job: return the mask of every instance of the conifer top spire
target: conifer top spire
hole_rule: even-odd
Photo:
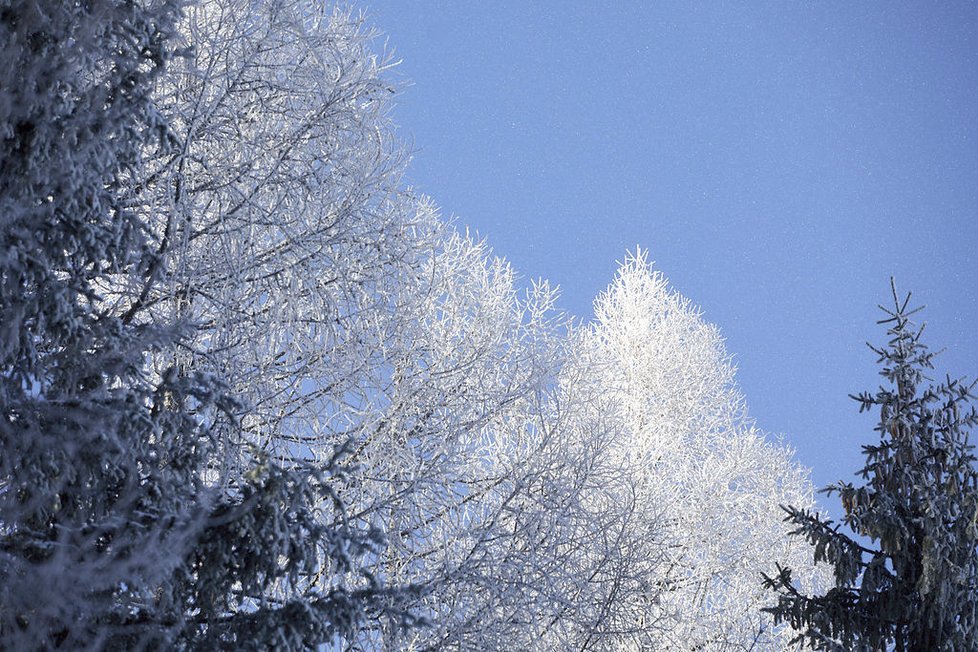
[[[839,525],[807,511],[788,506],[786,520],[798,526],[794,533],[806,537],[815,547],[815,559],[834,565],[836,585],[823,596],[805,596],[796,589],[789,569],[779,567],[776,577],[765,577],[765,584],[779,593],[778,604],[769,609],[778,622],[788,622],[800,632],[799,638],[819,649],[973,650],[978,636],[978,473],[967,432],[978,420],[972,401],[975,384],[949,378],[935,385],[928,376],[935,356],[922,341],[923,329],[909,318],[923,308],[910,308],[910,293],[901,299],[892,280],[893,307],[882,307],[888,338],[886,346],[874,347],[886,383],[876,391],[853,395],[862,412],[878,410],[879,443],[862,447],[867,462],[859,473],[864,482],[860,487],[841,480],[821,491],[839,495],[845,510],[844,524],[859,537],[842,534]]]

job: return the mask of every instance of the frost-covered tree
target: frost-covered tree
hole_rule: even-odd
[[[148,202],[138,188],[146,168],[180,148],[164,115],[153,105],[152,88],[164,65],[173,59],[179,2],[96,0],[83,3],[6,0],[0,4],[0,216],[0,610],[0,643],[8,649],[71,648],[305,648],[349,631],[375,607],[402,621],[406,618],[373,576],[361,577],[364,555],[375,555],[383,545],[379,532],[350,520],[336,486],[355,486],[341,448],[322,464],[284,468],[254,449],[242,448],[240,474],[213,467],[219,434],[234,432],[242,409],[213,374],[186,371],[178,363],[148,368],[146,358],[180,360],[171,353],[198,326],[191,318],[138,320],[132,307],[170,281],[169,240],[152,238],[156,216],[174,207]],[[140,288],[130,296],[117,288]]]
[[[786,645],[785,627],[776,627],[771,617],[759,613],[766,597],[759,578],[772,556],[805,569],[807,582],[818,580],[806,544],[787,538],[778,504],[795,501],[810,508],[813,500],[807,474],[792,460],[789,449],[766,440],[747,416],[743,398],[734,386],[734,370],[717,329],[706,323],[689,301],[669,289],[665,277],[653,270],[642,251],[626,260],[610,288],[595,301],[595,324],[581,334],[575,361],[577,383],[591,384],[603,399],[592,403],[590,423],[605,431],[618,430],[609,452],[633,477],[632,545],[641,551],[632,558],[652,561],[639,573],[626,573],[633,583],[630,606],[624,599],[615,607],[628,608],[636,625],[632,631],[610,632],[599,647],[674,650],[777,648]]]
[[[908,310],[910,295],[901,300],[893,286],[893,308],[885,310],[889,341],[884,347],[872,347],[887,383],[876,392],[853,396],[862,411],[879,410],[879,443],[862,447],[867,461],[861,472],[863,486],[841,481],[825,488],[825,493],[838,493],[845,509],[844,525],[859,537],[844,534],[837,525],[797,505],[787,508],[788,520],[797,528],[795,532],[815,545],[815,560],[827,562],[835,569],[835,585],[823,594],[807,594],[795,584],[791,568],[783,567],[765,583],[779,594],[778,604],[770,609],[777,621],[788,623],[814,648],[828,650],[974,650],[978,644],[978,470],[966,430],[978,424],[971,384],[949,378],[936,386],[925,376],[933,366],[933,355],[921,341],[922,327],[918,329],[909,318],[918,310]]]
[[[218,373],[249,403],[240,440],[234,431],[216,458],[225,469],[237,468],[243,444],[258,446],[284,466],[329,459],[335,446],[349,442],[349,459],[363,468],[362,481],[343,490],[352,518],[374,524],[388,534],[381,572],[388,581],[424,584],[416,605],[435,625],[412,635],[416,644],[505,647],[502,629],[527,641],[525,616],[517,624],[499,614],[529,603],[502,578],[524,575],[528,557],[516,547],[499,552],[514,526],[503,518],[515,495],[522,495],[548,454],[568,458],[552,437],[538,443],[535,427],[559,356],[552,290],[543,284],[520,297],[510,267],[440,220],[430,202],[400,187],[401,151],[387,118],[393,87],[385,80],[386,60],[371,53],[372,34],[358,15],[296,0],[272,0],[262,3],[222,0],[203,3],[187,12],[180,28],[196,57],[176,62],[158,85],[157,96],[174,124],[175,153],[146,174],[139,189],[149,205],[169,207],[154,218],[151,238],[166,254],[170,271],[166,285],[113,287],[134,324],[190,318],[200,328],[176,357],[178,366]],[[401,645],[400,633],[374,623],[350,645],[376,647]],[[559,569],[558,558],[542,551],[536,557]],[[173,364],[169,351],[156,364]],[[554,573],[539,571],[541,583]],[[487,539],[498,549],[486,554]]]
[[[146,259],[140,225],[122,197],[121,187],[135,165],[141,144],[159,140],[166,129],[147,97],[152,78],[170,54],[166,41],[176,13],[174,3],[148,8],[115,3],[7,2],[0,9],[0,39],[3,55],[0,77],[4,100],[0,106],[0,251],[0,329],[0,362],[2,462],[0,469],[0,631],[5,647],[83,646],[98,640],[101,622],[126,619],[128,608],[171,573],[192,527],[194,486],[174,488],[189,479],[155,469],[150,457],[167,449],[150,441],[155,430],[171,444],[187,444],[189,455],[201,431],[182,410],[146,410],[146,402],[160,403],[165,392],[181,402],[191,396],[174,381],[155,389],[133,378],[144,350],[171,337],[164,329],[133,331],[98,309],[93,280],[142,265]]]
[[[142,223],[148,256],[137,274],[103,274],[90,281],[123,328],[157,333],[184,324],[176,344],[150,350],[147,382],[205,374],[222,378],[240,402],[206,428],[211,445],[197,447],[213,495],[245,505],[264,504],[248,492],[254,478],[269,479],[283,500],[298,494],[303,515],[285,520],[318,536],[351,536],[373,563],[370,582],[416,586],[409,605],[429,626],[407,632],[385,615],[402,613],[405,595],[360,585],[343,645],[355,649],[566,649],[658,644],[709,645],[739,641],[748,629],[765,641],[771,632],[750,607],[733,616],[736,591],[707,590],[742,575],[712,571],[728,561],[740,569],[740,548],[725,548],[704,534],[714,511],[764,512],[747,497],[766,490],[780,462],[783,500],[805,501],[802,479],[780,448],[770,447],[771,467],[755,461],[762,440],[748,431],[722,350],[688,318],[665,322],[694,330],[695,337],[660,337],[662,351],[623,331],[636,316],[691,312],[654,297],[619,314],[609,298],[606,325],[564,336],[565,322],[551,311],[556,295],[545,283],[520,294],[511,268],[441,220],[430,202],[400,185],[404,156],[388,119],[394,89],[388,79],[389,58],[376,55],[362,16],[304,0],[210,0],[187,8],[178,23],[179,43],[194,53],[171,61],[152,94],[168,127],[168,149],[159,156],[144,142],[141,163],[127,176],[132,212]],[[356,559],[334,560],[338,545],[307,553],[300,545],[281,555],[319,564],[319,571],[262,577],[262,582],[213,581],[206,600],[231,621],[245,622],[248,611],[275,615],[291,596],[340,595]],[[252,559],[270,560],[259,525],[247,530],[222,516],[222,538],[256,541]],[[748,470],[714,500],[709,470],[734,478],[739,465]],[[313,484],[320,494],[290,484],[312,465],[327,468]],[[768,519],[742,519],[743,530],[759,527],[758,546],[771,543]],[[336,474],[336,450],[357,473]],[[613,342],[637,341],[634,360]],[[338,620],[307,609],[308,623]],[[716,616],[717,623],[700,632],[692,623]],[[221,564],[196,565],[221,573]],[[715,452],[689,453],[701,444]]]
[[[146,175],[142,191],[154,204],[173,207],[154,221],[153,238],[168,251],[169,282],[148,292],[137,287],[122,298],[136,323],[187,317],[202,326],[177,358],[183,367],[218,372],[249,403],[241,438],[225,441],[218,459],[227,469],[238,466],[243,443],[257,446],[284,465],[330,459],[336,446],[350,443],[349,460],[361,466],[366,481],[343,489],[353,518],[385,528],[390,539],[384,573],[388,579],[409,578],[435,587],[438,563],[428,531],[435,520],[456,517],[466,481],[486,482],[475,461],[486,444],[480,428],[537,384],[546,355],[534,360],[519,342],[524,328],[508,268],[489,261],[483,247],[451,232],[428,201],[400,188],[401,150],[388,119],[393,88],[383,75],[389,63],[371,51],[373,35],[359,15],[309,2],[274,0],[263,2],[209,1],[188,10],[180,28],[196,57],[172,65],[157,91],[180,147]]]
[[[184,366],[219,371],[251,406],[243,427],[251,442],[272,447],[280,457],[300,456],[310,431],[343,427],[330,421],[337,409],[328,405],[360,390],[362,378],[385,361],[384,346],[405,287],[416,278],[441,226],[432,207],[399,187],[403,156],[388,119],[393,88],[383,75],[390,63],[372,51],[373,34],[359,15],[304,0],[209,0],[187,9],[179,27],[184,40],[196,55],[173,64],[158,85],[157,97],[179,143],[172,156],[147,172],[142,193],[151,204],[170,207],[153,221],[152,238],[167,249],[170,278],[151,293],[135,287],[129,296],[132,319],[144,321],[189,316],[202,326],[180,357]]]

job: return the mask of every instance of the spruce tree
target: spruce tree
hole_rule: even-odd
[[[845,511],[844,523],[854,535],[843,534],[841,526],[807,510],[787,506],[787,520],[798,528],[793,532],[814,544],[816,560],[833,566],[836,584],[823,595],[804,596],[793,582],[790,569],[779,567],[777,575],[765,578],[765,584],[778,593],[778,604],[768,609],[778,622],[786,622],[801,633],[796,638],[822,650],[978,650],[978,473],[966,430],[978,423],[972,391],[976,384],[949,378],[936,385],[927,377],[935,356],[921,341],[923,327],[917,328],[909,318],[920,309],[908,309],[910,294],[901,301],[891,280],[894,304],[880,323],[889,326],[886,346],[874,348],[886,384],[876,392],[854,395],[862,411],[878,411],[880,442],[862,447],[867,462],[860,472],[862,486],[840,481],[822,490],[839,496]]]

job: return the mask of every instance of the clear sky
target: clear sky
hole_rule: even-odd
[[[948,351],[938,360],[938,374],[978,376],[978,281],[978,3],[724,2],[436,2],[429,0],[367,0],[364,6],[403,62],[397,75],[410,82],[393,116],[415,151],[408,180],[481,235],[526,278],[545,277],[563,287],[562,308],[587,319],[593,299],[610,281],[625,252],[641,244],[678,291],[693,300],[722,331],[738,366],[738,382],[761,429],[783,434],[818,485],[849,478],[861,466],[860,444],[873,441],[874,417],[859,414],[848,394],[878,386],[877,365],[863,342],[884,340],[876,304],[887,301],[889,275],[926,305],[927,341]]]

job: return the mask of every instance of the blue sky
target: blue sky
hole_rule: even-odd
[[[738,366],[738,380],[760,428],[783,435],[819,485],[851,477],[861,464],[860,445],[873,441],[874,417],[859,414],[848,394],[878,386],[877,366],[864,341],[883,341],[876,305],[888,299],[890,274],[926,306],[927,342],[948,349],[938,360],[938,374],[978,375],[976,256],[978,236],[978,3],[731,2],[495,3],[376,0],[363,5],[403,62],[396,73],[409,83],[393,116],[414,152],[408,180],[488,241],[527,278],[545,277],[563,287],[562,307],[586,319],[594,296],[608,285],[626,251],[642,245],[677,290],[693,300],[722,331]]]

